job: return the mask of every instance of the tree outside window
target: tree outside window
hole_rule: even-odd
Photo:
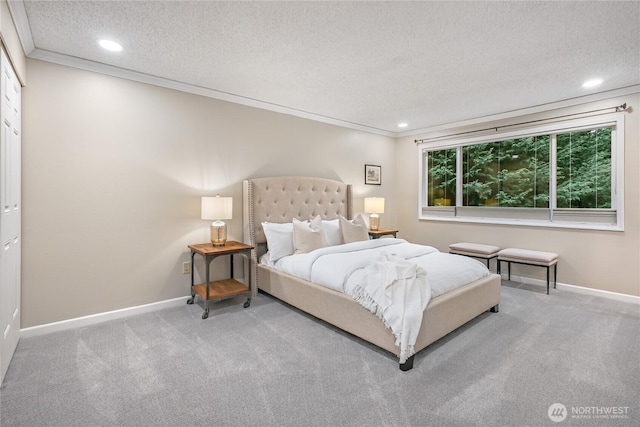
[[[550,139],[549,135],[543,135],[499,141],[463,147],[463,206],[487,206],[510,207],[549,208],[549,155]]]
[[[624,115],[617,112],[613,114],[546,123],[536,123],[531,126],[489,135],[491,129],[484,129],[485,135],[455,139],[456,135],[423,143],[421,169],[423,176],[420,219],[447,220],[481,223],[503,223],[516,225],[579,228],[619,231],[624,229],[624,143]]]
[[[602,128],[557,135],[557,208],[611,208],[611,128]]]
[[[460,148],[462,159],[462,206],[534,208],[550,208],[550,165],[551,135],[539,135],[464,146]],[[556,195],[556,208],[611,208],[612,151],[611,128],[601,128],[581,131],[557,134],[556,171],[557,188]],[[456,201],[456,162],[457,148],[428,151],[428,206],[454,206]]]
[[[428,153],[428,188],[427,190],[429,206],[454,206],[456,201],[456,149],[439,150]]]

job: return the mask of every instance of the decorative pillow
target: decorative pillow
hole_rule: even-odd
[[[262,222],[262,226],[267,240],[267,245],[271,262],[275,262],[279,259],[285,256],[292,255],[294,252],[293,237],[293,223],[276,223]]]
[[[353,242],[369,240],[368,227],[364,219],[361,215],[357,215],[353,221],[350,221],[340,215],[339,220],[339,225],[341,233],[343,243],[349,243]]]
[[[327,243],[321,218],[318,214],[311,222],[303,222],[293,218],[294,253],[307,253],[320,248],[327,246]]]
[[[330,246],[338,245],[342,243],[342,237],[339,225],[339,219],[333,220],[323,220],[322,224],[325,234],[327,245]]]

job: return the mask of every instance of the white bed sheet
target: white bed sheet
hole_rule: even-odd
[[[304,254],[297,254],[281,258],[275,263],[269,262],[268,252],[261,260],[262,263],[278,270],[352,296],[355,287],[363,282],[366,268],[379,254],[388,253],[415,263],[426,271],[433,298],[491,274],[483,263],[473,258],[440,252],[431,246],[413,244],[402,239],[384,238],[326,247]]]

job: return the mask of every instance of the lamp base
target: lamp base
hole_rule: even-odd
[[[221,246],[225,246],[227,238],[227,228],[226,224],[222,221],[216,221],[211,224],[210,235],[212,244],[217,247]]]
[[[379,228],[380,222],[380,218],[378,214],[371,214],[369,218],[370,219],[369,223],[369,227],[371,231],[377,231]]]

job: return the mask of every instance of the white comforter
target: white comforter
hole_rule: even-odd
[[[401,239],[385,238],[326,247],[304,254],[291,255],[280,259],[272,266],[281,271],[352,296],[355,288],[363,279],[365,273],[364,269],[379,255],[387,253],[415,263],[427,272],[431,289],[431,297],[435,297],[483,277],[488,276],[489,272],[485,265],[475,259],[441,252],[430,246],[413,244]]]

